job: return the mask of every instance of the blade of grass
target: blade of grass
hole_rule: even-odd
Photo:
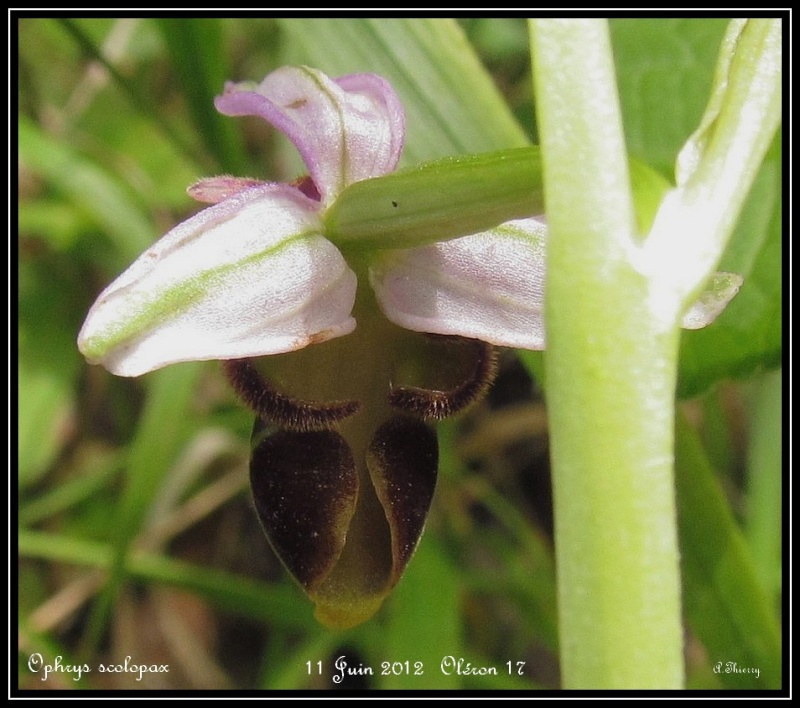
[[[781,688],[781,642],[778,624],[764,590],[759,582],[755,565],[706,457],[696,432],[680,413],[676,420],[676,477],[682,573],[684,581],[684,609],[690,625],[707,649],[711,666],[719,669],[719,678],[728,688]],[[743,672],[728,671],[730,661]],[[760,671],[758,676],[745,670]]]
[[[503,584],[507,588],[506,592],[518,598],[527,618],[531,637],[553,652],[558,650],[558,637],[555,571],[553,554],[515,505],[505,498],[480,477],[466,477],[456,453],[454,424],[446,423],[439,426],[441,476],[462,486],[464,490],[491,513],[506,533],[487,538],[487,546],[493,539],[500,547],[496,552],[501,558],[504,551],[509,558],[507,571],[499,576],[488,576],[476,573],[466,573],[462,581],[468,589],[480,592],[498,592]],[[517,557],[521,550],[524,555],[523,562]],[[510,535],[514,543],[507,542]]]
[[[84,302],[82,290],[85,284],[85,274],[75,262],[46,251],[28,251],[23,247],[18,267],[17,308],[18,317],[17,336],[17,350],[18,358],[17,381],[20,394],[17,401],[18,476],[22,498],[26,498],[30,487],[51,470],[74,438],[74,422],[77,406],[76,392],[81,366],[80,356],[75,346],[75,335],[80,323],[75,305],[82,307]]]
[[[19,533],[18,540],[18,551],[21,558],[27,557],[50,560],[87,566],[105,568],[109,567],[111,560],[111,547],[107,544],[68,537],[58,534],[21,528]]]
[[[246,174],[250,172],[240,131],[235,122],[217,112],[212,99],[222,92],[225,81],[231,78],[224,42],[222,19],[178,18],[161,18],[156,21],[164,36],[169,53],[185,94],[197,131],[209,154],[213,155],[219,167],[232,174]]]
[[[192,162],[200,166],[211,167],[207,158],[199,153],[166,121],[158,110],[154,110],[153,104],[142,95],[133,83],[125,77],[110,63],[106,59],[102,52],[93,42],[74,20],[60,17],[59,21],[66,32],[78,45],[87,57],[99,63],[107,70],[114,80],[122,89],[135,109],[153,121],[173,144],[181,152]]]
[[[137,552],[126,558],[126,570],[132,578],[178,587],[195,593],[224,610],[287,629],[308,630],[318,628],[310,608],[300,592],[290,585],[275,585],[239,576],[223,571],[155,554]],[[97,542],[65,537],[57,534],[21,529],[18,539],[18,550],[21,557],[36,558],[109,570],[113,567],[115,555],[112,545]]]
[[[158,371],[150,375],[148,399],[135,437],[130,447],[126,470],[126,485],[119,503],[118,525],[112,531],[115,552],[107,584],[93,609],[84,638],[84,649],[91,653],[98,644],[110,611],[126,577],[126,560],[133,540],[139,532],[146,511],[160,487],[161,482],[185,441],[191,399],[203,363],[189,363]]]
[[[85,474],[67,481],[47,491],[42,495],[23,504],[19,511],[19,523],[24,526],[31,526],[47,518],[54,516],[87,499],[105,486],[121,469],[120,455],[112,453],[107,456],[81,467]]]
[[[155,233],[149,218],[135,201],[118,178],[107,173],[101,166],[64,143],[49,136],[26,117],[20,117],[18,126],[19,154],[21,163],[45,179],[93,218],[102,231],[110,236],[116,247],[118,262],[112,264],[120,269],[133,260],[152,243]]]
[[[745,533],[761,582],[776,601],[780,593],[782,584],[781,571],[782,518],[780,511],[783,507],[782,476],[782,420],[783,398],[782,371],[778,370],[765,375],[758,383],[755,405],[750,428],[751,436],[747,461],[748,491],[748,504]]]
[[[18,449],[18,480],[22,489],[32,486],[43,477],[61,449],[64,441],[57,432],[65,428],[64,421],[68,420],[74,405],[72,388],[74,371],[63,372],[48,370],[42,367],[31,367],[21,361],[17,377],[19,390],[25,392],[18,405],[17,433]]]
[[[510,570],[509,582],[516,586],[529,605],[526,609],[532,624],[537,628],[536,637],[545,646],[554,652],[558,651],[558,633],[556,603],[556,586],[554,560],[552,554],[543,541],[532,529],[528,520],[523,517],[515,506],[481,480],[467,480],[464,484],[468,492],[491,512],[496,519],[516,541],[523,551],[526,561],[524,573],[515,569]]]

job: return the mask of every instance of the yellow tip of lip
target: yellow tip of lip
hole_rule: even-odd
[[[330,629],[343,630],[349,629],[363,623],[372,617],[379,609],[384,599],[384,595],[363,598],[338,604],[334,604],[319,602],[316,607],[315,616],[319,622]]]

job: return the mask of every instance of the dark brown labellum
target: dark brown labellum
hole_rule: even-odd
[[[267,536],[276,553],[289,570],[306,589],[311,590],[326,577],[338,559],[344,547],[350,522],[355,510],[358,491],[358,480],[355,463],[350,448],[342,436],[333,431],[279,431],[266,435],[264,423],[257,419],[254,431],[255,446],[251,455],[250,478],[255,506]]]
[[[393,569],[392,585],[397,582],[411,557],[422,532],[433,496],[437,477],[438,461],[438,445],[435,432],[422,422],[406,417],[394,417],[382,425],[376,432],[368,450],[367,463],[377,494],[385,511],[391,534]]]
[[[251,487],[258,516],[275,552],[316,605],[316,616],[324,624],[342,629],[356,625],[372,616],[401,577],[421,537],[436,485],[438,462],[437,436],[428,422],[459,413],[485,393],[494,377],[496,362],[493,346],[480,341],[448,336],[400,337],[392,333],[386,359],[374,362],[359,351],[357,359],[330,357],[329,350],[319,350],[326,356],[292,362],[290,377],[277,365],[279,380],[305,393],[318,390],[347,391],[359,391],[359,400],[307,401],[277,391],[249,358],[223,362],[223,370],[236,392],[256,414],[250,470]],[[345,373],[336,368],[344,361],[353,368]],[[313,376],[309,383],[302,380],[308,370]],[[307,369],[321,363],[322,369]],[[349,383],[340,386],[340,376]]]

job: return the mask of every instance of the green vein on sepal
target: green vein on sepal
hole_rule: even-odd
[[[274,246],[236,261],[205,270],[193,277],[172,285],[161,291],[151,295],[147,301],[132,303],[130,308],[126,310],[126,317],[120,319],[106,329],[86,339],[82,346],[82,353],[90,360],[100,360],[113,349],[158,324],[163,323],[177,316],[209,294],[218,285],[234,272],[274,256],[283,250],[305,238],[311,238],[319,234],[304,232],[285,239]]]

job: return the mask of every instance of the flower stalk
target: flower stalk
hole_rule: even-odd
[[[549,226],[545,315],[548,346],[545,357],[553,468],[563,683],[568,688],[680,688],[683,683],[681,612],[675,501],[673,423],[679,325],[693,327],[693,311],[686,308],[705,284],[708,306],[715,298],[712,271],[721,256],[758,167],[779,123],[781,39],[779,20],[733,21],[723,42],[711,99],[700,125],[678,157],[677,184],[662,200],[652,223],[636,226],[607,25],[601,20],[532,20],[531,43],[543,165],[544,194]],[[733,283],[727,276],[718,281],[723,291]]]
[[[680,688],[683,678],[678,557],[672,466],[672,425],[679,330],[661,331],[646,312],[647,280],[630,265],[627,254],[636,242],[636,231],[610,45],[605,23],[597,20],[540,20],[531,22],[534,76],[544,168],[545,199],[550,229],[545,307],[548,343],[545,358],[553,469],[562,677],[564,688]]]

